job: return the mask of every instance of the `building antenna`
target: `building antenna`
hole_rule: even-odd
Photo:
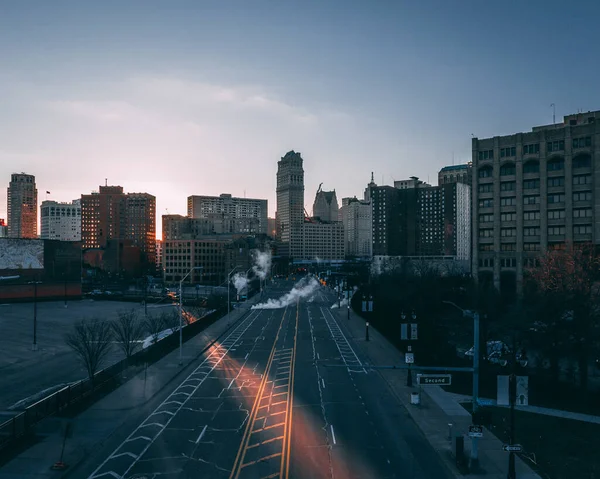
[[[551,103],[550,107],[551,106],[553,110],[553,125],[555,125],[555,103]]]
[[[105,186],[107,186],[107,178],[105,178]]]

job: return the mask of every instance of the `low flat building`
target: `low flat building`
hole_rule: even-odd
[[[339,222],[326,223],[313,220],[305,222],[301,230],[301,243],[302,251],[300,255],[294,257],[294,260],[313,260],[317,259],[324,260],[343,260],[345,257],[345,249],[344,230],[343,223]]]

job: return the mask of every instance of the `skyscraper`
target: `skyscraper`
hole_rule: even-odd
[[[304,221],[304,179],[303,160],[300,154],[292,150],[287,153],[278,163],[277,178],[277,238],[280,244],[279,251],[282,256],[300,257],[302,253],[302,228]]]
[[[339,207],[335,190],[331,191],[323,191],[320,185],[317,191],[313,205],[313,216],[321,221],[328,222],[333,222],[338,221]]]
[[[8,236],[12,238],[37,238],[37,191],[35,181],[35,176],[23,173],[11,175],[11,181],[7,190],[8,224]]]
[[[59,203],[55,201],[43,201],[41,207],[41,238],[65,241],[81,241],[81,211],[80,200],[78,199],[70,203]]]
[[[147,193],[130,193],[126,195],[125,204],[125,239],[132,240],[133,244],[139,247],[142,253],[142,263],[149,265],[154,265],[156,256],[156,197]]]

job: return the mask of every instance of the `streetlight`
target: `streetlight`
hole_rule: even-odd
[[[412,387],[413,385],[411,367],[411,363],[408,363],[407,377],[406,386],[408,387]],[[403,324],[406,319],[406,315],[403,310],[401,313],[401,318]],[[407,346],[407,350],[410,354],[412,352],[412,348],[410,344]],[[416,320],[416,315],[414,311],[413,311],[411,316],[412,316],[413,321]]]
[[[474,416],[479,407],[479,370],[480,348],[480,335],[479,331],[480,325],[480,320],[479,313],[476,311],[465,310],[454,303],[450,301],[442,301],[454,307],[461,311],[464,317],[473,318],[474,322],[474,344],[473,367],[472,412]],[[478,437],[472,437],[471,460],[470,468],[472,471],[479,468],[478,449]]]
[[[182,316],[182,311],[183,291],[182,289],[183,285],[183,281],[195,270],[199,270],[204,267],[201,266],[191,268],[189,272],[180,280],[179,285],[180,302],[179,305],[179,365],[183,365],[182,352],[182,329],[183,325]]]
[[[34,287],[34,314],[33,321],[34,319],[33,326],[33,338],[32,351],[37,351],[37,285],[42,283],[39,281],[31,281],[26,284],[32,284]]]

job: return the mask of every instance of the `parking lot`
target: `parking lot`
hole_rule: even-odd
[[[66,308],[63,301],[37,302],[37,351],[32,351],[34,303],[6,304],[0,305],[0,412],[5,410],[17,402],[54,386],[75,381],[86,377],[87,373],[74,352],[65,344],[64,337],[77,321],[82,319],[97,318],[103,321],[116,319],[119,311],[137,310],[140,315],[144,315],[144,308],[138,303],[114,301],[95,301],[86,298],[85,300],[69,301]],[[123,358],[123,354],[119,348],[114,346],[104,367]],[[171,310],[172,304],[147,305],[149,314]]]

